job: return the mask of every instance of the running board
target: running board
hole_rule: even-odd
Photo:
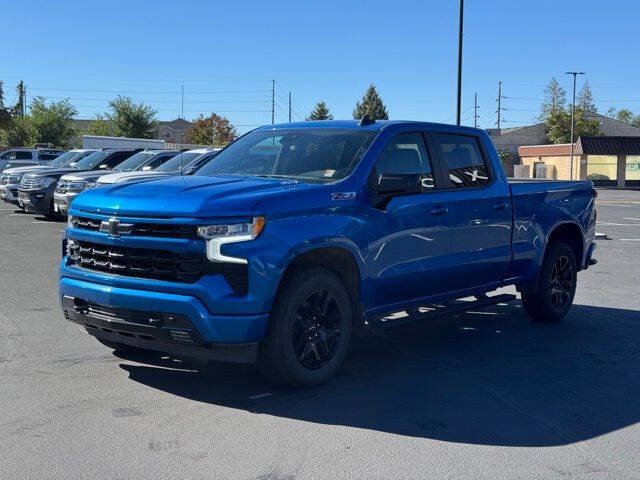
[[[424,320],[443,315],[453,314],[486,307],[497,304],[510,302],[516,299],[516,295],[510,294],[501,294],[493,296],[478,295],[474,301],[467,301],[457,300],[440,304],[435,304],[413,308],[406,311],[401,311],[382,317],[366,321],[370,326],[375,328],[402,325],[420,320]]]

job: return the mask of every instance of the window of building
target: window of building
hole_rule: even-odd
[[[587,162],[587,179],[592,180],[617,180],[617,156],[613,155],[588,155]]]

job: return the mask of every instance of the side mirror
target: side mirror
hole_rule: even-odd
[[[420,175],[416,174],[381,174],[378,178],[377,193],[381,196],[391,196],[411,194],[421,193],[422,189],[420,180]]]
[[[108,165],[106,164],[102,164],[97,168],[102,169],[107,169],[108,167]]]
[[[148,166],[144,166],[142,169],[142,171],[148,171],[152,170],[152,167],[147,165]]]

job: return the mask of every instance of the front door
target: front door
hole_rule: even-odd
[[[383,174],[420,174],[422,178],[423,193],[397,196],[393,197],[384,208],[377,209],[373,215],[371,225],[374,235],[367,251],[372,296],[367,303],[376,307],[389,306],[445,292],[450,288],[449,277],[451,239],[449,205],[436,185],[431,161],[421,133],[406,133],[393,137],[376,163],[374,172],[377,177]]]

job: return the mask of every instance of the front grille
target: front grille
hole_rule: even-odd
[[[95,271],[137,278],[143,278],[182,283],[194,283],[205,274],[213,275],[218,274],[222,275],[235,293],[244,295],[248,293],[248,266],[244,264],[218,263],[210,262],[206,257],[205,252],[184,254],[164,250],[114,246],[78,240],[67,240],[67,252],[69,265]],[[91,226],[100,221],[92,220]]]
[[[20,187],[24,189],[30,189],[35,187],[36,176],[31,176],[27,175],[23,177],[21,182]]]
[[[134,223],[130,235],[145,237],[170,238],[189,239],[197,239],[197,227],[192,225],[171,224],[151,223]],[[87,217],[74,216],[71,222],[73,227],[93,231],[99,231],[100,227],[101,221]]]
[[[114,246],[75,240],[69,240],[67,246],[70,265],[86,269],[131,277],[146,278],[173,282],[194,283],[204,274],[207,261],[204,254],[191,253],[185,254],[163,250]]]

